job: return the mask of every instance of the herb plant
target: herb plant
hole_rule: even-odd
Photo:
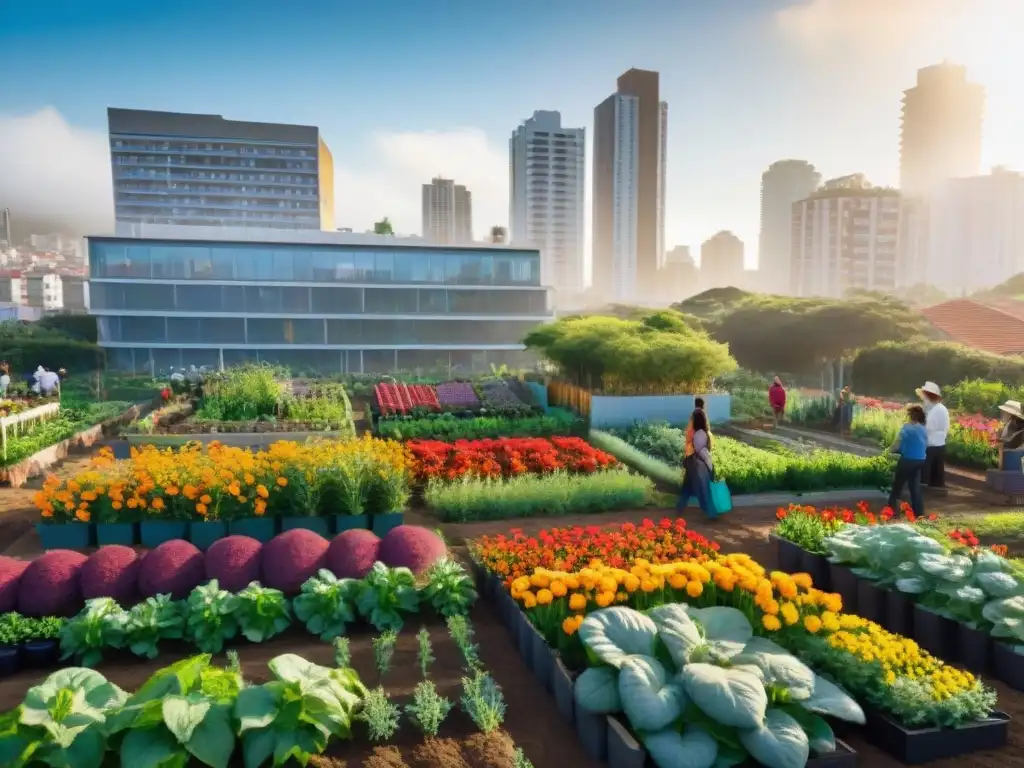
[[[125,644],[134,654],[151,659],[156,658],[159,652],[159,641],[166,639],[182,639],[185,622],[182,603],[172,600],[169,595],[155,595],[129,609],[125,626]]]
[[[92,667],[101,660],[104,649],[123,647],[124,631],[127,615],[113,598],[95,598],[87,601],[84,609],[63,626],[60,637],[61,659],[77,658],[83,667]]]
[[[302,585],[300,594],[294,599],[293,606],[297,618],[305,624],[308,631],[325,641],[329,642],[344,634],[347,624],[355,620],[355,616],[352,606],[352,598],[358,582],[350,579],[339,579],[329,570],[321,569],[317,574],[309,579]]]
[[[416,726],[427,736],[436,737],[443,722],[448,715],[453,705],[451,701],[439,695],[435,685],[432,681],[422,681],[415,686],[413,698],[413,703],[405,706],[405,711],[411,718]]]
[[[430,664],[434,661],[434,657],[432,653],[432,646],[429,632],[425,627],[420,629],[416,636],[418,645],[418,658],[422,674],[426,680]]]
[[[384,676],[390,668],[391,661],[397,641],[397,633],[392,630],[386,630],[377,637],[373,639],[372,644],[375,662],[380,678]]]
[[[506,707],[501,689],[489,675],[481,670],[477,670],[473,677],[462,677],[463,695],[461,701],[462,708],[466,712],[481,731],[486,734],[491,733],[502,725],[506,711]]]
[[[349,639],[346,637],[339,637],[334,639],[334,652],[335,666],[339,668],[348,668],[351,664],[351,652]]]
[[[522,748],[516,748],[513,757],[513,768],[534,768],[533,764],[526,756]]]
[[[288,600],[281,591],[264,587],[255,582],[250,584],[236,595],[238,602],[236,615],[243,636],[253,642],[262,642],[284,631],[291,624],[291,611]]]
[[[428,602],[435,611],[444,616],[467,615],[477,597],[473,582],[461,564],[449,558],[443,558],[427,569],[427,583],[422,592],[423,602]]]
[[[390,629],[400,631],[404,623],[403,614],[415,613],[419,604],[419,596],[416,588],[414,575],[410,569],[404,567],[388,568],[383,562],[376,562],[363,580],[358,583],[356,595],[356,606],[360,614],[365,618],[379,631]]]
[[[473,670],[477,669],[480,665],[479,655],[477,645],[471,641],[474,633],[471,625],[466,617],[458,615],[449,617],[446,622],[449,634],[461,653],[468,669]]]
[[[378,742],[390,740],[398,728],[401,715],[400,709],[390,701],[383,687],[379,687],[370,691],[365,698],[360,719],[367,723],[370,740]]]
[[[196,645],[199,650],[205,653],[218,653],[222,651],[225,641],[235,637],[238,630],[238,620],[235,614],[239,605],[238,597],[220,588],[217,580],[213,579],[207,584],[194,588],[187,601],[187,616],[185,632],[188,639]]]

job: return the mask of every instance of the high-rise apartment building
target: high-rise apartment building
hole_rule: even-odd
[[[657,72],[631,69],[618,78],[618,91],[595,108],[594,133],[593,256],[593,285],[598,296],[610,300],[632,300],[656,288],[657,272],[663,260],[668,105],[659,100],[659,76]]]
[[[222,116],[131,110],[110,108],[108,116],[116,221],[121,225],[153,224],[257,227],[267,229],[334,229],[333,161],[317,127],[225,120]]]
[[[989,175],[949,180],[932,198],[928,247],[927,282],[951,295],[955,295],[990,288],[1024,271],[1024,174],[997,168]]]
[[[744,264],[744,244],[736,235],[728,231],[720,231],[703,243],[701,249],[700,277],[702,290],[727,287],[740,287],[741,283],[745,283]]]
[[[977,175],[980,170],[984,100],[983,86],[968,81],[965,67],[944,62],[918,70],[916,85],[904,92],[901,125],[901,150],[900,185],[903,196],[915,197],[933,194],[947,179]]]
[[[11,215],[10,209],[6,208],[0,211],[0,242],[7,247],[13,247],[13,241]]]
[[[558,111],[535,111],[532,118],[528,119],[514,131],[510,140],[510,216],[513,244],[539,248],[542,258],[542,276],[546,284],[563,293],[577,293],[583,290],[584,266],[585,128],[563,128]]]
[[[858,289],[892,292],[897,286],[901,196],[897,190],[872,186],[861,173],[828,181],[810,197],[792,205],[792,293],[797,296],[842,297],[847,290]]]
[[[472,230],[472,202],[471,193],[463,185],[456,185],[453,180],[435,177],[431,183],[422,185],[422,219],[423,237],[430,242],[438,244],[466,244],[473,241]]]
[[[772,164],[762,175],[761,187],[760,230],[758,262],[760,290],[771,293],[783,294],[789,292],[791,285],[791,241],[793,204],[808,197],[817,189],[821,177],[812,164],[801,160],[782,160]]]

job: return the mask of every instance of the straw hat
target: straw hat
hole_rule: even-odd
[[[941,390],[939,386],[935,382],[927,381],[923,386],[915,390],[916,394],[919,398],[923,398],[925,394],[930,394],[940,398],[942,397]]]
[[[1000,411],[1019,418],[1024,417],[1024,413],[1022,413],[1022,407],[1020,402],[1013,400],[1009,400],[1002,405],[998,406]]]

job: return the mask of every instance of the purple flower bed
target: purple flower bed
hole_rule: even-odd
[[[448,382],[437,386],[436,390],[439,402],[443,406],[473,409],[480,407],[480,402],[471,384],[464,382]]]

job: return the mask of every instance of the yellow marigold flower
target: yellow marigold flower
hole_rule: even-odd
[[[640,578],[631,573],[624,579],[623,585],[630,594],[640,588]]]
[[[605,576],[600,579],[599,586],[602,591],[616,591],[618,584],[614,578],[609,576]]]
[[[687,583],[686,588],[687,595],[692,598],[700,597],[703,592],[703,584],[699,581],[691,581]]]
[[[578,593],[574,593],[569,600],[569,609],[575,612],[583,611],[586,609],[587,601],[586,597],[582,594]]]
[[[579,626],[574,617],[571,616],[564,619],[562,623],[562,629],[565,634],[570,636],[576,633]]]
[[[551,603],[553,599],[553,593],[547,588],[538,590],[536,597],[537,603],[541,605],[547,605]]]
[[[595,596],[595,601],[599,607],[603,608],[609,606],[614,600],[615,596],[615,592],[600,592]]]
[[[288,484],[288,479],[282,476],[276,477],[276,484],[280,487],[286,487]]]
[[[525,591],[521,596],[524,608],[529,609],[536,607],[537,603],[537,599],[535,595],[529,591]]]
[[[762,617],[762,624],[765,629],[769,631],[776,631],[781,628],[781,624],[778,618],[772,615],[767,614]]]
[[[548,587],[550,583],[550,579],[547,574],[537,569],[529,578],[530,584],[535,587],[542,588]]]
[[[837,632],[840,628],[840,622],[838,617],[834,612],[826,611],[821,614],[822,625],[827,632]]]
[[[621,603],[627,602],[629,599],[629,595],[625,592],[616,592],[615,598],[616,602]]]
[[[668,579],[670,587],[676,590],[680,590],[686,588],[688,582],[686,576],[681,573],[673,573]]]
[[[531,584],[530,578],[526,576],[521,576],[512,581],[511,588],[517,592],[522,592],[528,590]]]
[[[800,589],[809,590],[812,586],[812,577],[807,573],[802,572],[798,573],[792,574],[792,580]]]
[[[789,602],[784,602],[780,608],[780,613],[784,622],[789,626],[796,624],[799,620],[800,617],[799,612],[795,605]]]
[[[811,634],[815,634],[822,628],[822,622],[820,618],[811,614],[810,616],[805,617],[803,624],[805,629]]]
[[[558,597],[564,597],[567,593],[567,587],[561,580],[553,580],[550,585],[550,589],[553,596]]]
[[[656,588],[655,582],[651,579],[647,578],[643,578],[640,582],[640,586],[642,591],[648,593],[653,592]]]
[[[821,603],[829,612],[838,613],[842,610],[842,599],[839,594],[831,593],[822,593],[821,599]]]

